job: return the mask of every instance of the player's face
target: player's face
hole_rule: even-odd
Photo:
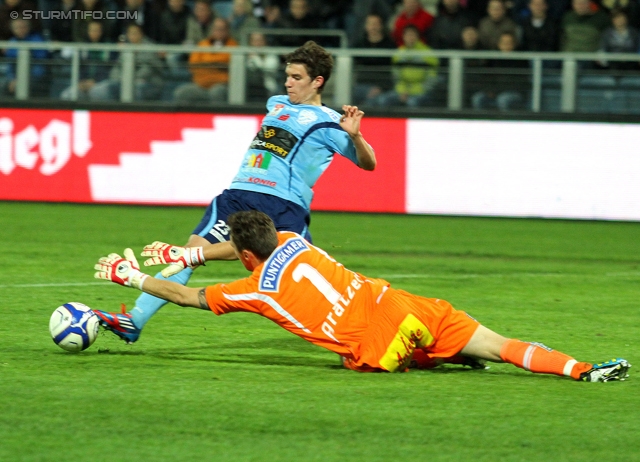
[[[240,252],[238,250],[232,239],[229,242],[235,253],[237,257],[242,263],[248,271],[253,271],[254,268],[249,260]]]
[[[304,64],[288,64],[285,69],[287,77],[285,82],[285,86],[291,103],[296,104],[311,104],[314,99],[318,97],[318,89],[322,83],[323,78],[319,76],[312,80],[308,74]]]

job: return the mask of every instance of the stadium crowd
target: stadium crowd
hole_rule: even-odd
[[[192,45],[212,47],[246,44],[266,49],[247,58],[247,100],[258,102],[279,91],[283,65],[278,57],[268,53],[268,46],[296,47],[311,39],[326,47],[340,46],[336,36],[313,35],[319,29],[344,32],[351,48],[397,50],[393,57],[356,57],[354,70],[353,104],[383,106],[395,105],[428,106],[444,81],[439,71],[447,65],[446,60],[407,54],[412,50],[496,50],[506,54],[514,51],[636,53],[640,52],[640,0],[231,0],[3,0],[0,9],[0,39],[19,42],[69,42]],[[218,102],[227,100],[230,56],[227,52],[206,52],[185,53],[136,53],[135,99],[141,101]],[[504,59],[466,60],[465,67],[481,70],[477,78],[466,81],[465,97],[473,107],[509,109],[522,105],[525,98],[521,90],[528,80],[528,62]],[[79,99],[106,101],[119,99],[122,65],[118,53],[84,49],[81,54],[80,83],[76,92]],[[30,96],[63,99],[76,98],[69,85],[70,50],[52,52],[32,49]],[[6,46],[0,58],[0,97],[14,97],[16,86],[16,50]],[[638,62],[612,62],[602,59],[592,63],[580,62],[581,66],[597,69],[628,70],[639,69]],[[268,33],[280,29],[298,29],[296,33],[281,35]],[[255,28],[268,29],[267,33],[251,32]],[[560,66],[550,60],[545,66]]]

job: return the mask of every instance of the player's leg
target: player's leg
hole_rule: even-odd
[[[94,310],[100,319],[100,324],[106,329],[111,331],[128,343],[132,343],[137,341],[146,323],[164,306],[169,303],[162,299],[144,293],[138,297],[132,310],[127,313],[111,313],[99,310]],[[188,241],[186,246],[199,246],[228,240],[228,229],[226,225],[227,203],[224,193],[214,199],[207,208],[200,222],[194,230]],[[155,276],[157,278],[170,280],[186,286],[193,272],[193,268],[187,268],[165,279],[159,271]]]
[[[164,306],[168,303],[167,301],[153,296],[143,292],[136,301],[133,309],[129,311],[134,325],[141,331],[150,319]],[[155,276],[156,279],[169,280],[183,285],[187,284],[195,268],[186,268],[181,271],[169,277],[165,277],[159,271]],[[194,234],[188,239],[186,247],[199,247],[209,245],[209,241],[198,235]]]
[[[291,231],[301,235],[309,242],[312,243],[311,235],[309,231],[310,217],[309,211],[299,205],[287,200],[274,196],[263,194],[251,193],[247,195],[251,202],[252,208],[266,213],[273,221],[277,231]]]
[[[596,365],[585,362],[579,362],[570,356],[550,348],[540,343],[532,342],[525,342],[514,339],[508,339],[479,324],[475,332],[467,344],[462,350],[461,354],[483,359],[494,362],[506,362],[535,373],[544,373],[570,377],[576,380],[593,381],[605,381],[627,377],[626,372],[630,366],[625,360],[617,359]]]

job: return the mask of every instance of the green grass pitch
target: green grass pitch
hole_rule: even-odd
[[[76,300],[98,309],[118,310],[122,302],[130,307],[138,292],[93,279],[93,266],[99,257],[131,246],[137,251],[155,239],[182,244],[200,218],[202,208],[179,208],[13,203],[0,203],[0,461],[458,461],[580,461],[604,459],[639,460],[640,410],[640,223],[314,213],[311,226],[315,242],[352,269],[389,280],[393,285],[422,295],[445,299],[503,335],[546,344],[582,360],[597,361],[622,356],[635,365],[627,382],[588,384],[552,376],[535,375],[502,363],[483,372],[452,367],[404,374],[361,374],[339,368],[338,356],[309,344],[255,314],[235,314],[219,317],[203,311],[168,305],[148,324],[139,342],[129,347],[106,332],[85,352],[70,355],[53,344],[48,333],[49,316],[58,305]],[[247,275],[238,262],[212,262],[195,273],[190,285],[198,287]]]

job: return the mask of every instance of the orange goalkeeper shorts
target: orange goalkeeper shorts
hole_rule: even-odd
[[[416,296],[405,291],[389,288],[383,295],[360,344],[360,354],[357,361],[344,360],[345,367],[360,371],[369,371],[384,370],[392,372],[405,371],[409,364],[414,350],[420,348],[432,357],[450,357],[460,352],[469,341],[480,324],[464,312],[454,309],[451,304],[443,300]]]

